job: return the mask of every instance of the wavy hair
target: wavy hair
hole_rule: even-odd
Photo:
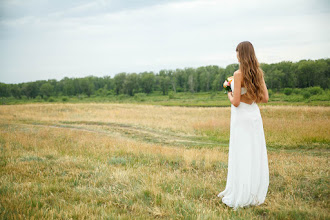
[[[243,77],[243,84],[247,91],[246,95],[249,99],[253,100],[258,103],[264,98],[264,93],[263,80],[264,74],[256,57],[253,45],[248,41],[243,41],[237,45],[236,50],[238,52],[238,56],[240,64],[239,68],[242,73]]]

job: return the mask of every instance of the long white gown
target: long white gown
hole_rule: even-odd
[[[230,137],[229,146],[228,166],[227,183],[224,191],[220,192],[217,196],[222,198],[222,202],[236,210],[237,208],[252,205],[259,205],[264,203],[268,189],[269,183],[269,172],[267,152],[262,119],[258,105],[254,102],[250,105],[241,101],[238,107],[231,105]],[[242,94],[246,93],[246,89],[242,86],[241,93]],[[234,81],[232,81],[231,88],[234,93]]]

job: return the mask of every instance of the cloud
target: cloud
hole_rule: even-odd
[[[306,1],[303,5],[300,1],[250,1],[236,0],[230,1],[198,0],[196,1],[145,1],[133,1],[131,5],[124,1],[99,1],[76,3],[72,3],[68,6],[61,1],[56,3],[46,11],[42,13],[33,12],[24,12],[24,16],[12,17],[8,16],[0,20],[0,47],[4,49],[0,54],[0,81],[13,82],[19,80],[23,81],[53,78],[59,79],[65,76],[112,75],[123,71],[132,72],[193,67],[204,65],[217,65],[224,66],[237,61],[235,50],[236,46],[240,41],[249,40],[254,44],[260,62],[278,62],[284,60],[291,60],[295,61],[306,58],[319,58],[328,55],[330,30],[326,22],[329,17],[329,10],[321,7],[324,2],[312,5]],[[29,5],[41,8],[42,3],[37,3]]]

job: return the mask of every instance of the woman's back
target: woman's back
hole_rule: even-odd
[[[241,87],[241,95],[240,102],[243,102],[249,104],[251,104],[255,101],[250,99],[245,95],[247,92],[247,88],[243,87]],[[233,81],[231,83],[231,89],[234,94],[234,78]]]
[[[245,94],[247,91],[245,87],[241,87],[241,95]],[[233,91],[234,93],[234,80],[233,79],[230,86],[231,86],[232,93]]]

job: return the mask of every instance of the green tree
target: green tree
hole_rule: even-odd
[[[185,68],[186,77],[187,85],[187,89],[189,89],[189,91],[193,93],[198,91],[199,87],[197,86],[199,86],[197,82],[198,82],[198,74],[194,68]]]
[[[104,83],[105,85],[103,87],[104,89],[109,90],[113,90],[114,86],[114,82],[113,81],[115,80],[111,79],[111,76],[105,76],[103,77]]]
[[[9,97],[10,95],[10,90],[8,85],[3,83],[0,83],[0,97]]]
[[[239,64],[229,64],[231,65],[227,65],[224,71],[225,73],[225,78],[226,78],[233,75],[235,71],[239,69]]]
[[[74,80],[67,77],[64,78],[64,79],[59,82],[62,84],[62,90],[64,95],[73,96],[71,95],[76,95],[75,84],[74,85]]]
[[[89,78],[84,78],[80,80],[80,85],[81,91],[87,95],[89,97],[90,97],[92,93],[93,94],[95,87],[93,83]]]
[[[264,73],[265,80],[268,87],[268,88],[273,89],[278,89],[282,88],[282,80],[285,76],[285,75],[282,71],[277,69],[275,67],[271,69]]]
[[[211,86],[211,76],[210,72],[205,69],[207,68],[201,68],[203,69],[197,68],[201,70],[196,72],[200,72],[200,81],[199,79],[200,86],[199,86],[201,91],[209,91]]]
[[[35,98],[38,94],[38,88],[34,82],[30,82],[28,83],[24,83],[22,86],[22,91],[23,95],[24,95],[29,98]]]
[[[216,76],[212,83],[212,90],[215,91],[219,91],[223,89],[223,85],[222,87],[224,80],[222,83],[221,79],[221,75],[219,74],[217,75]]]
[[[19,86],[15,84],[11,84],[13,85],[10,85],[10,91],[12,96],[16,98],[21,98],[21,90]]]
[[[53,86],[49,83],[48,82],[44,84],[40,87],[40,92],[43,98],[44,97],[48,97],[52,95],[54,88],[54,86]]]
[[[177,81],[176,77],[173,71],[171,71],[171,70],[167,72],[167,76],[169,77],[170,83],[174,93],[176,93]]]
[[[329,88],[330,82],[330,59],[321,59],[315,61],[316,70],[315,71],[315,86],[319,86],[325,89]]]
[[[137,91],[138,93],[139,87],[138,82],[139,78],[137,74],[135,73],[130,73],[132,74],[128,74],[125,79],[124,86],[125,93],[130,94],[128,95],[133,96]]]
[[[186,72],[181,69],[176,69],[174,73],[174,77],[176,78],[177,86],[177,88],[176,88],[178,92],[185,91],[186,93],[188,86],[187,87],[188,80],[186,78]]]
[[[144,72],[140,74],[140,87],[143,91],[144,92],[148,94],[152,92],[153,91],[153,87],[155,83],[155,76],[153,72]]]
[[[314,86],[315,78],[316,78],[315,75],[316,68],[314,64],[314,61],[310,60],[303,60],[298,62],[298,67],[297,71],[298,75],[298,87],[302,88]]]
[[[117,95],[120,93],[124,92],[124,85],[127,75],[126,77],[126,73],[122,72],[124,73],[120,73],[116,75],[115,75],[114,79],[114,83],[115,91]]]
[[[163,95],[167,95],[168,93],[170,82],[170,78],[167,76],[159,76],[160,82],[161,92],[162,90]]]

